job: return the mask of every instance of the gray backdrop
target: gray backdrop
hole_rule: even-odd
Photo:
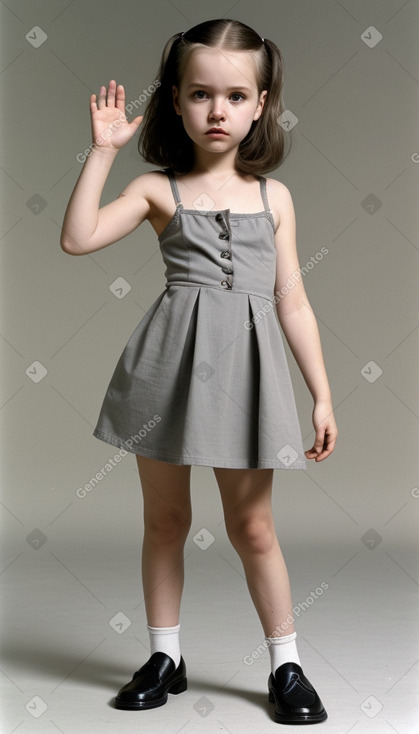
[[[351,576],[360,592],[378,594],[390,617],[382,627],[383,641],[405,627],[404,612],[417,606],[418,573],[415,546],[419,500],[417,457],[419,411],[417,381],[418,170],[418,2],[414,0],[269,0],[207,3],[184,0],[99,2],[10,0],[1,3],[2,209],[0,240],[2,263],[2,373],[1,418],[4,623],[4,683],[8,704],[3,731],[74,731],[53,707],[62,688],[52,693],[102,643],[103,666],[114,645],[116,660],[137,635],[142,656],[147,646],[139,567],[142,531],[142,500],[135,458],[129,453],[85,495],[78,493],[118,451],[91,436],[104,393],[118,357],[135,327],[164,287],[164,270],[155,233],[148,222],[119,243],[86,257],[71,257],[60,250],[59,239],[65,208],[82,166],[83,153],[91,143],[89,96],[112,78],[124,84],[132,117],[145,111],[144,92],[155,79],[161,51],[169,36],[209,18],[232,17],[247,23],[279,45],[285,60],[285,103],[295,117],[292,150],[284,165],[269,175],[287,184],[295,202],[300,267],[325,246],[329,253],[309,269],[303,280],[318,322],[339,432],[337,448],[329,459],[304,471],[275,471],[273,500],[279,539],[288,564],[295,601],[302,600],[324,580],[330,588],[301,621],[303,630],[325,633],[321,610],[335,610],[334,624],[361,619],[353,634],[376,629],[376,620],[359,599],[348,614],[347,583]],[[187,577],[184,604],[198,596],[204,610],[220,594],[207,579],[229,578],[243,584],[240,562],[227,541],[217,486],[211,467],[192,468],[193,525],[186,546],[187,565],[196,557],[198,572]],[[117,157],[104,190],[102,204],[108,203],[136,176],[155,167],[141,161],[137,148],[138,133]],[[287,346],[305,450],[313,445],[312,398]],[[392,669],[392,682],[409,675],[419,655],[413,650]],[[322,654],[348,683],[346,695],[358,687],[325,646]],[[41,683],[35,662],[47,646],[52,657],[43,661],[52,678]],[[55,651],[58,641],[80,645],[71,660]],[[260,641],[260,631],[244,589],[253,640]],[[38,694],[50,709],[37,714],[25,704]],[[358,691],[357,716],[367,727],[374,720],[358,708],[369,692]],[[126,632],[111,618],[124,613],[133,623]],[[198,622],[190,621],[185,644],[200,632]],[[206,549],[199,547],[202,529],[214,539]],[[127,282],[122,298],[114,283],[120,277]],[[237,610],[225,606],[232,625]],[[345,653],[347,638],[335,642]]]

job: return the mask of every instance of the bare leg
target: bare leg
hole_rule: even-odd
[[[293,623],[287,624],[286,619],[292,612],[291,592],[288,573],[278,541],[272,513],[271,497],[272,493],[273,469],[243,469],[213,468],[220,491],[224,512],[227,534],[233,546],[239,555],[243,564],[248,588],[264,630],[265,636],[269,637],[290,635],[294,630]]]
[[[155,627],[171,627],[179,624],[180,605],[184,582],[184,545],[191,525],[190,466],[176,465],[136,455],[144,501],[144,536],[142,548],[142,582],[148,624]]]

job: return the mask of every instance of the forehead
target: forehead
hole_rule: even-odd
[[[192,51],[185,65],[182,77],[182,84],[190,84],[196,82],[213,86],[211,87],[236,86],[257,87],[255,56],[254,52],[244,51],[228,51],[217,48],[199,47]]]

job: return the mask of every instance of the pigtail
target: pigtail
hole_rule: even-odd
[[[140,155],[148,162],[162,167],[170,166],[176,173],[183,173],[192,168],[193,162],[193,144],[183,128],[182,118],[175,112],[172,99],[172,84],[179,85],[177,55],[178,45],[182,41],[183,33],[176,33],[168,40],[163,50],[157,77],[160,83],[153,95],[145,111],[138,141],[138,148]]]
[[[172,50],[174,44],[182,38],[183,34],[184,33],[180,32],[173,35],[167,42],[163,50],[160,65],[159,74],[163,74],[165,68],[170,54]]]
[[[283,97],[283,59],[280,50],[274,42],[264,37],[262,46],[267,58],[264,65],[265,73],[262,79],[261,89],[267,89],[267,96],[261,117],[253,123],[249,133],[239,146],[236,162],[237,170],[244,173],[257,173],[270,171],[278,167],[285,159],[290,151],[292,142],[290,132],[285,132],[278,121],[285,108]]]

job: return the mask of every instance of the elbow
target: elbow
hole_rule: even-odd
[[[80,255],[85,254],[82,249],[81,247],[77,249],[72,241],[64,238],[60,238],[60,244],[61,248],[66,254],[73,255]]]
[[[60,240],[60,245],[62,250],[67,254],[73,254],[70,243],[64,240]]]

